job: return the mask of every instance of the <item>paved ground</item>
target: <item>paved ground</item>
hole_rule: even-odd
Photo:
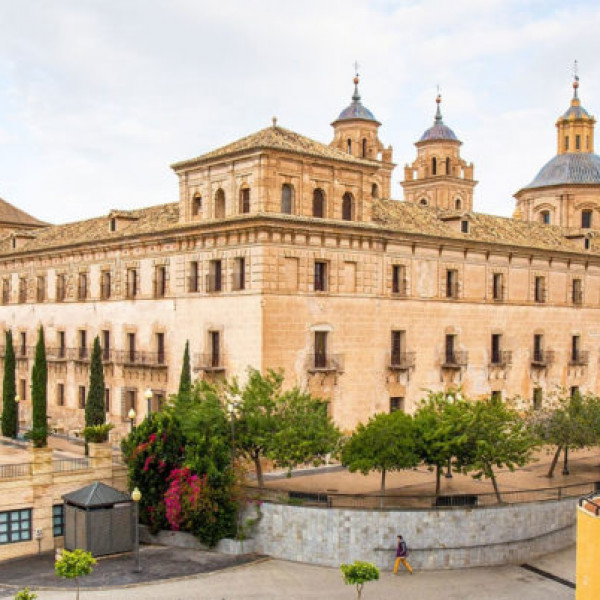
[[[200,574],[181,580],[115,589],[94,590],[86,589],[81,595],[81,600],[277,600],[309,600],[326,598],[330,600],[351,600],[356,597],[354,590],[342,583],[339,569],[319,567],[277,560],[264,560],[211,573]],[[567,584],[574,581],[575,554],[574,547],[532,562],[533,566],[551,573],[566,580],[561,582],[516,566],[445,571],[418,572],[413,576],[403,573],[398,576],[383,572],[380,580],[367,585],[363,594],[363,600],[386,600],[403,597],[419,600],[574,600],[575,590]],[[74,593],[63,590],[40,590],[38,600],[68,600],[74,598]]]

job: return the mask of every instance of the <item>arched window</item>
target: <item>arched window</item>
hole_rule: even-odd
[[[460,198],[456,198],[455,201],[455,210],[461,210],[462,206],[462,203]]]
[[[202,210],[202,197],[200,196],[194,196],[193,200],[192,201],[192,214],[193,216],[197,216],[201,214]]]
[[[354,204],[353,194],[347,192],[343,195],[342,202],[342,219],[349,221],[353,220]]]
[[[587,229],[592,227],[592,211],[588,209],[589,210],[582,210],[581,215],[581,228],[585,228]]]
[[[325,199],[323,189],[318,188],[313,191],[313,217],[321,218],[325,218]]]
[[[246,187],[240,190],[240,202],[239,213],[245,214],[250,212],[250,188]]]
[[[284,214],[292,214],[293,206],[293,185],[286,183],[282,185],[281,208],[281,212]]]
[[[379,196],[379,189],[377,184],[373,182],[372,187],[371,194],[373,198],[378,198]]]
[[[363,138],[362,143],[362,155],[363,157],[367,157],[367,142],[366,138]]]
[[[350,154],[351,154],[352,150],[352,143],[351,139],[348,138],[347,141],[347,153]]]
[[[437,161],[436,157],[433,157],[432,160],[432,175],[437,175]]]
[[[224,218],[226,213],[225,194],[224,190],[220,187],[215,194],[215,218]]]
[[[451,174],[450,169],[450,159],[448,156],[446,159],[446,174],[449,175]]]
[[[426,198],[421,198],[419,202],[419,204],[423,206],[427,206],[428,204],[428,202]]]
[[[547,225],[551,224],[551,216],[550,211],[546,210],[545,210],[540,213],[540,215],[541,223]]]

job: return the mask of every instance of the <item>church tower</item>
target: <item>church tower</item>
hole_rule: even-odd
[[[433,126],[427,129],[416,144],[417,150],[417,159],[410,165],[406,164],[404,180],[401,184],[404,190],[404,197],[406,201],[432,206],[446,210],[471,211],[473,204],[473,189],[477,182],[473,178],[473,165],[465,162],[460,155],[461,142],[450,127],[444,124],[441,111],[441,97],[438,93],[436,100],[437,108]]]

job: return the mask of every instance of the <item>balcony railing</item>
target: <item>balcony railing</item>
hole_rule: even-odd
[[[531,362],[532,366],[539,367],[544,367],[549,365],[554,362],[554,351],[550,350],[534,350]]]
[[[53,362],[61,362],[65,361],[69,358],[68,353],[68,349],[62,345],[58,347],[50,347],[46,348],[46,357],[48,361]]]
[[[501,351],[492,352],[490,359],[490,367],[494,367],[501,368],[512,365],[512,351],[501,350]]]
[[[392,370],[407,370],[415,366],[415,352],[391,352],[388,357],[388,368]]]
[[[468,351],[446,351],[442,357],[441,364],[442,368],[453,369],[458,369],[464,367],[468,364]]]
[[[78,362],[89,362],[91,355],[91,350],[86,347],[79,347],[75,348],[68,348],[68,357],[72,360]]]
[[[165,352],[153,352],[141,351],[125,350],[123,351],[113,351],[114,359],[117,364],[133,367],[142,367],[167,368]]]
[[[326,354],[317,353],[308,355],[307,368],[308,372],[344,372],[344,356],[337,354]]]
[[[196,354],[194,358],[194,366],[195,370],[199,370],[207,372],[225,371],[224,360],[224,356],[220,353],[209,353],[207,354]]]
[[[570,357],[569,364],[573,366],[585,366],[589,364],[589,351],[580,350],[572,353]]]

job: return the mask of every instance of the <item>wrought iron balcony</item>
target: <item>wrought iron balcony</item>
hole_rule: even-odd
[[[52,362],[65,362],[68,358],[68,350],[71,350],[63,346],[57,347],[50,347],[46,348],[46,355],[47,361]]]
[[[129,367],[167,368],[166,360],[166,356],[164,352],[154,352],[127,350],[123,350],[121,351],[113,351],[114,361],[118,364]]]
[[[554,362],[554,351],[550,350],[534,350],[531,362],[532,366],[537,367],[546,367]]]
[[[447,351],[442,355],[441,366],[442,368],[451,369],[459,369],[468,365],[468,351]]]
[[[198,371],[213,372],[225,371],[224,358],[223,353],[199,353],[194,355],[194,370]]]
[[[490,359],[490,367],[503,368],[512,365],[512,351],[501,350],[501,351],[492,352]]]
[[[328,354],[316,353],[308,355],[307,366],[307,370],[310,372],[344,372],[344,356],[337,354]]]
[[[415,352],[391,352],[388,357],[388,368],[391,370],[407,370],[415,366]]]
[[[572,353],[569,361],[569,365],[576,366],[587,366],[589,363],[589,351],[580,350]]]
[[[68,355],[69,359],[78,362],[89,362],[91,355],[91,350],[86,347],[79,347],[75,348],[68,348]]]

